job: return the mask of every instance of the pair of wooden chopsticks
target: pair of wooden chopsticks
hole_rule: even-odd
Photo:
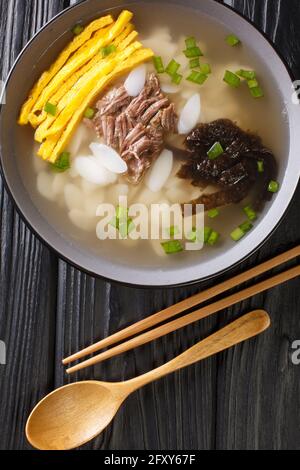
[[[300,255],[300,246],[297,246],[259,265],[233,277],[206,290],[190,297],[180,302],[144,319],[98,342],[63,360],[64,365],[69,364],[79,359],[127,339],[139,333],[145,332],[133,338],[76,365],[67,369],[68,375],[72,373],[93,365],[151,341],[224,309],[296,277],[300,275],[300,264],[272,277],[208,305],[184,316],[162,325],[149,331],[145,331],[185,311],[235,287],[284,263],[295,258]]]

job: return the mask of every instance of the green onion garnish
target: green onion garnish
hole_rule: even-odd
[[[47,102],[44,108],[45,112],[52,115],[53,116],[55,116],[57,112],[57,106],[49,102]]]
[[[200,69],[203,74],[207,75],[211,73],[211,68],[210,64],[206,63],[204,63],[200,65]]]
[[[196,230],[196,228],[193,228],[191,232],[188,234],[187,239],[192,242],[204,242],[206,245],[213,231],[210,227],[204,227],[204,229],[200,229]]]
[[[264,171],[264,161],[262,160],[258,160],[257,163],[258,172],[261,173],[265,172]]]
[[[89,119],[93,119],[93,118],[95,114],[95,110],[92,108],[88,107],[85,112],[84,115],[85,118]]]
[[[194,69],[200,67],[200,62],[199,57],[191,59],[190,58],[189,64],[191,69]]]
[[[135,228],[135,225],[132,219],[133,218],[128,217],[128,214],[129,210],[121,206],[118,206],[116,210],[116,217],[115,217],[110,221],[110,225],[116,228],[119,232],[122,238],[126,238]]]
[[[207,243],[212,246],[216,244],[220,237],[220,234],[214,230],[213,229],[208,239]]]
[[[187,237],[187,241],[188,240],[192,242],[196,242],[197,240],[197,232],[195,228],[193,228],[189,233]]]
[[[246,233],[248,232],[253,228],[253,224],[251,222],[247,221],[246,221],[239,226],[239,228],[244,232],[242,233]]]
[[[245,236],[246,233],[250,231],[253,227],[253,225],[251,222],[247,221],[246,221],[243,223],[238,227],[230,234],[231,238],[235,241],[238,241]]]
[[[257,219],[257,215],[252,206],[248,205],[249,206],[245,206],[243,209],[244,212],[250,221],[253,221]]]
[[[50,164],[53,171],[58,172],[63,172],[71,168],[70,159],[70,153],[68,152],[62,152],[55,163]]]
[[[175,72],[172,76],[172,80],[171,80],[173,84],[179,85],[181,83],[183,76],[183,75],[176,73]]]
[[[256,79],[252,79],[247,81],[248,85],[248,86],[250,89],[255,88],[257,88],[259,85],[257,80]]]
[[[222,154],[224,153],[224,150],[222,146],[219,142],[216,142],[209,150],[207,153],[208,156],[210,160],[213,160],[217,158]]]
[[[206,75],[201,72],[200,72],[193,70],[190,74],[186,79],[187,80],[192,82],[196,84],[202,85],[207,79],[208,78],[207,75]]]
[[[236,88],[240,86],[241,81],[240,79],[237,75],[230,71],[226,70],[223,80],[226,83],[231,86]]]
[[[111,44],[105,47],[101,48],[100,52],[101,52],[103,58],[107,57],[109,55],[117,50],[116,46],[113,44]]]
[[[237,45],[240,44],[241,41],[240,40],[236,35],[232,34],[231,34],[226,37],[226,41],[229,46],[233,46],[232,47]]]
[[[177,73],[178,69],[180,68],[180,64],[174,59],[172,59],[167,66],[165,70],[165,72],[171,76],[172,76]]]
[[[208,243],[210,237],[213,231],[210,227],[204,227],[204,235],[203,239],[204,243]]]
[[[277,193],[278,191],[280,186],[278,182],[273,180],[271,180],[268,186],[268,191],[272,193]]]
[[[164,73],[164,67],[162,59],[160,56],[154,56],[153,59],[154,65],[157,73]]]
[[[197,46],[197,43],[195,38],[193,37],[189,37],[185,39],[186,48],[189,49]]]
[[[186,57],[189,58],[193,58],[203,56],[201,49],[197,46],[190,48],[183,51]]]
[[[245,235],[245,234],[239,227],[235,229],[230,235],[232,239],[233,240],[237,242],[238,241],[244,237]]]
[[[215,209],[210,209],[212,210],[208,211],[208,217],[212,219],[217,217],[220,213],[218,209],[217,208],[213,208]]]
[[[241,77],[248,80],[251,80],[256,78],[256,72],[254,71],[249,70],[245,70],[241,69],[242,70],[237,71],[236,74]]]
[[[80,25],[82,24],[78,24],[74,26],[72,30],[72,32],[74,35],[78,35],[82,33],[84,29],[84,26]]]
[[[135,224],[134,224],[132,219],[130,218],[128,218],[127,222],[119,223],[118,229],[120,234],[122,238],[126,238],[135,228]]]
[[[178,226],[171,226],[167,231],[168,236],[173,237],[179,234],[180,232]]]
[[[253,97],[256,98],[260,98],[264,96],[264,94],[262,88],[258,86],[258,87],[251,88],[250,91]]]
[[[166,254],[171,254],[178,253],[183,251],[183,247],[179,240],[172,240],[170,241],[161,243],[161,245],[163,248]]]

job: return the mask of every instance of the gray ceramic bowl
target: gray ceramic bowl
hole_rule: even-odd
[[[33,83],[43,70],[47,68],[57,54],[70,39],[70,29],[78,20],[89,21],[112,7],[117,11],[126,6],[130,8],[130,2],[118,0],[87,0],[67,10],[55,18],[35,36],[18,58],[7,80],[6,95],[7,104],[2,106],[0,127],[1,161],[3,176],[8,189],[24,219],[42,240],[57,252],[60,256],[76,266],[95,275],[130,284],[149,286],[164,286],[188,283],[216,275],[242,260],[260,246],[274,229],[282,218],[291,200],[297,185],[300,171],[299,158],[299,141],[300,117],[297,107],[291,102],[292,81],[285,65],[268,41],[254,26],[227,7],[212,0],[162,0],[160,4],[178,4],[187,8],[194,8],[202,15],[210,17],[226,26],[240,37],[244,44],[251,49],[264,69],[264,74],[273,84],[274,98],[286,112],[282,117],[282,123],[286,152],[279,166],[279,179],[282,189],[265,208],[263,216],[255,228],[246,238],[236,245],[230,243],[205,255],[184,258],[180,261],[144,263],[132,262],[115,257],[113,253],[109,253],[96,255],[66,232],[61,232],[53,226],[36,206],[31,198],[23,178],[26,159],[30,156],[31,134],[27,129],[20,128],[16,123],[19,109]]]

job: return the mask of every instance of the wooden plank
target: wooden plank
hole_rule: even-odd
[[[0,420],[1,424],[0,449],[23,449],[29,447],[25,441],[24,428],[28,414],[38,399],[53,388],[53,358],[55,334],[56,282],[57,260],[32,234],[25,226],[14,209],[1,181],[0,186],[1,261],[0,272],[0,338],[7,343],[7,365],[0,367]],[[44,1],[2,0],[0,10],[0,46],[1,62],[0,77],[4,79],[17,55],[33,33],[39,29],[43,23],[54,15],[62,5],[63,1]]]
[[[243,312],[249,311],[254,308],[264,308],[270,313],[272,320],[271,329],[259,338],[238,347],[223,354],[218,357],[216,433],[216,449],[299,449],[300,417],[298,411],[300,404],[300,391],[299,368],[291,363],[291,345],[294,339],[300,339],[300,325],[299,321],[300,299],[298,295],[300,281],[297,279],[243,303]],[[295,75],[299,72],[299,58],[292,51],[299,49],[300,34],[298,27],[298,21],[300,14],[300,6],[298,2],[268,1],[260,1],[233,0],[234,7],[250,18],[267,33],[293,68]],[[278,251],[296,243],[299,239],[300,207],[300,187],[284,221],[262,249],[248,261],[240,266],[240,270],[265,258]],[[220,316],[220,326],[226,320],[240,313],[236,307]]]
[[[149,386],[132,396],[124,405],[114,422],[101,437],[84,448],[88,449],[179,449],[210,448],[214,441],[214,384],[216,373],[216,358],[207,361],[168,377],[155,384]],[[58,302],[57,365],[64,356],[116,331],[131,323],[140,319],[197,291],[198,287],[171,289],[136,289],[93,279],[60,261]],[[86,379],[97,379],[115,381],[128,379],[161,364],[182,351],[212,330],[216,319],[212,318],[192,326],[99,365],[74,375],[71,380]],[[62,367],[58,365],[56,376],[56,387],[67,381]],[[169,418],[165,419],[166,413]]]

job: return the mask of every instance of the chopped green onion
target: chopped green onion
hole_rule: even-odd
[[[253,221],[257,219],[257,215],[252,206],[248,205],[249,206],[245,206],[243,209],[244,212],[250,221]]]
[[[271,180],[268,186],[268,191],[272,193],[277,193],[278,191],[280,186],[278,182],[273,180]]]
[[[179,234],[180,232],[178,226],[171,226],[167,231],[168,236],[173,237]]]
[[[257,80],[256,79],[252,79],[247,81],[248,85],[248,86],[250,89],[255,88],[257,88],[259,85]]]
[[[167,242],[161,243],[161,245],[163,248],[166,254],[171,254],[178,253],[183,251],[183,247],[179,240],[172,240]]]
[[[240,79],[237,75],[230,71],[226,70],[223,80],[226,83],[231,86],[236,88],[240,86],[241,81]]]
[[[250,222],[248,221],[246,221],[240,225],[239,228],[245,233],[249,232],[253,227],[253,224]]]
[[[197,46],[197,43],[195,38],[193,37],[189,37],[187,38],[186,38],[185,42],[187,50],[188,49],[190,49]]]
[[[224,153],[224,150],[222,146],[219,142],[216,142],[210,149],[207,153],[208,156],[210,160],[213,160],[217,158],[222,154]]]
[[[195,226],[188,235],[187,238],[187,239],[192,242],[203,242],[207,244],[209,239],[212,232],[212,229],[209,227],[204,227],[204,229],[200,229],[196,230]]]
[[[210,237],[213,231],[210,227],[204,227],[204,235],[203,239],[204,243],[208,243]]]
[[[50,164],[53,171],[58,172],[63,172],[71,168],[70,159],[70,153],[68,152],[62,152],[56,161],[57,162],[53,163]]]
[[[197,46],[190,48],[183,51],[186,57],[189,58],[193,58],[203,56],[201,49]]]
[[[45,112],[52,115],[53,116],[55,116],[57,112],[57,106],[49,102],[47,102],[44,108]]]
[[[200,67],[200,62],[199,57],[195,57],[197,58],[190,59],[189,64],[190,68],[192,69]]]
[[[257,163],[258,172],[261,173],[265,172],[264,171],[264,161],[262,160],[258,160]]]
[[[93,118],[95,114],[95,110],[92,108],[88,107],[85,112],[84,115],[85,118],[89,119],[93,119]]]
[[[78,24],[74,26],[72,30],[72,32],[74,35],[78,35],[82,33],[84,29],[84,26],[80,25],[82,24]]]
[[[192,242],[196,242],[197,240],[197,232],[195,228],[193,228],[189,233],[187,236],[187,240],[191,241]]]
[[[116,46],[113,44],[111,44],[105,47],[101,48],[100,52],[101,52],[103,58],[107,57],[109,55],[117,50]]]
[[[254,98],[260,98],[264,96],[264,94],[262,88],[258,86],[259,87],[255,87],[250,89],[251,93]]]
[[[128,212],[129,212],[128,208],[126,208],[122,206],[117,206],[116,212],[116,216],[118,220],[123,219],[127,219],[128,217]]]
[[[178,69],[180,68],[180,64],[174,59],[172,59],[167,66],[165,72],[171,76],[172,76],[177,73]]]
[[[119,221],[118,229],[120,234],[122,238],[126,238],[135,228],[135,224],[134,224],[132,219],[128,217],[127,222],[123,222],[123,223]]]
[[[250,231],[253,227],[253,225],[251,222],[247,221],[246,221],[243,223],[232,232],[230,236],[234,241],[238,241],[245,236],[246,233]],[[255,215],[256,217],[256,214]]]
[[[207,75],[206,75],[201,72],[200,72],[193,70],[190,74],[186,79],[187,80],[192,82],[193,83],[201,85],[208,79]]]
[[[237,242],[238,241],[244,237],[245,235],[244,231],[240,230],[242,229],[238,227],[238,228],[235,229],[230,235],[232,239],[233,240]]]
[[[234,46],[238,45],[241,41],[240,40],[236,35],[232,34],[231,34],[227,36],[226,39],[227,44],[233,47]]]
[[[164,67],[162,59],[160,56],[154,56],[153,59],[154,65],[157,73],[164,73],[165,70]]]
[[[236,74],[241,77],[248,80],[252,80],[256,78],[256,72],[254,71],[248,70],[244,70],[242,69],[238,71],[237,70]]]
[[[179,85],[181,83],[183,76],[183,75],[176,73],[175,72],[172,76],[172,83],[177,84],[175,85]]]
[[[217,217],[220,213],[218,209],[217,208],[213,208],[215,209],[210,209],[212,210],[208,211],[208,217],[212,219]]]
[[[118,206],[116,210],[116,217],[115,217],[111,220],[109,224],[114,227],[118,230],[122,238],[126,238],[135,228],[135,225],[132,219],[133,218],[128,217],[128,214],[129,210],[121,206]]]
[[[220,237],[220,234],[214,230],[213,229],[208,239],[207,243],[212,246],[216,244]]]
[[[203,74],[208,75],[211,73],[211,68],[210,64],[206,63],[204,63],[200,65],[200,70]]]

